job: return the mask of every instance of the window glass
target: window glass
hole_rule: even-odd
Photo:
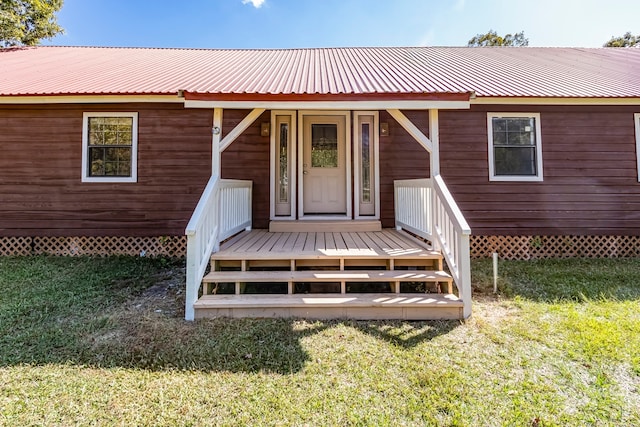
[[[279,148],[279,172],[278,195],[278,201],[284,203],[288,202],[289,196],[289,178],[288,173],[289,169],[288,164],[288,123],[281,123],[279,137],[280,135]]]
[[[338,151],[337,128],[337,124],[311,124],[311,166],[318,168],[338,168]]]
[[[88,139],[89,147],[89,165],[88,176],[93,177],[99,176],[112,177],[131,177],[131,158],[132,146],[133,118],[129,117],[88,117],[88,127],[89,131]]]
[[[361,193],[361,201],[366,203],[371,202],[371,170],[370,135],[370,127],[369,123],[363,123],[361,129],[361,182],[362,186]]]

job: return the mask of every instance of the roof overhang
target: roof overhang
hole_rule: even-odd
[[[469,102],[473,105],[640,105],[640,97],[589,97],[591,98],[583,97],[579,98],[575,97],[496,97],[478,96]]]
[[[85,103],[87,104],[110,103],[183,103],[184,99],[174,95],[31,95],[5,96],[0,95],[0,104],[78,104]]]
[[[220,94],[198,93],[182,91],[185,101],[185,108],[239,108],[243,109],[254,108],[277,109],[466,109],[470,108],[470,100],[473,93],[436,93],[414,94],[410,93],[402,94],[391,93],[373,94]]]

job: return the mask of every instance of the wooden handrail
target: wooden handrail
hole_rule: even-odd
[[[469,237],[471,233],[471,229],[442,178],[439,174],[430,179],[423,179],[401,180],[394,181],[396,228],[406,230],[431,241],[434,249],[442,252],[458,290],[459,295],[464,304],[464,318],[471,316],[471,293]]]
[[[185,230],[187,237],[186,301],[185,302],[185,320],[194,320],[195,313],[193,305],[197,300],[200,286],[212,253],[218,250],[221,241],[244,229],[250,229],[252,220],[251,210],[252,196],[251,192],[252,181],[245,181],[220,179],[216,176],[212,176],[209,180]]]

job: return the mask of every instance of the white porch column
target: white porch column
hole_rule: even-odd
[[[222,124],[223,108],[214,108],[213,118],[212,139],[212,176],[220,177],[221,171],[221,163],[220,144],[222,132]]]
[[[438,117],[439,109],[429,109],[429,134],[430,140],[432,144],[432,150],[430,153],[430,169],[432,177],[440,174],[440,163],[439,140],[439,124]]]

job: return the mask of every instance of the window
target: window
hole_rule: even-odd
[[[540,115],[536,113],[488,113],[487,120],[489,147],[489,180],[494,181],[542,181],[543,177],[542,170],[542,159],[540,121]]]
[[[379,210],[378,195],[379,191],[378,160],[378,111],[356,111],[354,114],[354,191],[358,198],[354,201],[356,209],[356,218],[379,218]]]
[[[127,112],[110,112],[106,113],[83,113],[83,141],[82,182],[137,182],[137,113]]]
[[[288,220],[295,219],[296,193],[296,177],[295,173],[296,155],[296,128],[295,111],[283,111],[271,110],[271,127],[272,131],[270,137],[271,150],[270,161],[270,200],[270,219],[275,220],[283,219]]]
[[[640,113],[635,113],[634,116],[635,131],[636,141],[636,155],[638,175],[638,180],[640,183]]]

